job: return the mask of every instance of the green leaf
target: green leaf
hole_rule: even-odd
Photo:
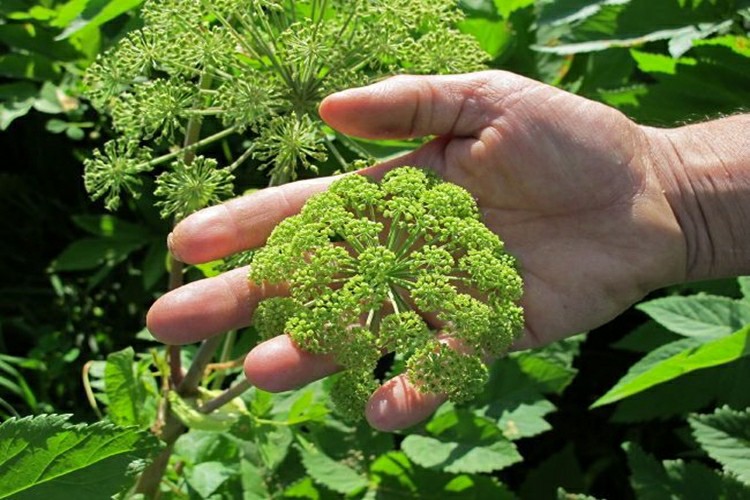
[[[459,27],[462,32],[473,35],[478,41],[480,46],[493,59],[501,57],[503,53],[512,46],[513,38],[513,34],[507,22],[502,20],[494,20],[482,18],[472,18],[464,20],[460,23]]]
[[[110,238],[122,240],[139,241],[146,239],[150,236],[150,232],[141,226],[128,222],[122,220],[112,215],[105,214],[103,215],[76,215],[71,217],[72,221],[79,227],[95,236],[103,238]]]
[[[654,321],[647,321],[647,322],[635,328],[623,338],[612,344],[612,348],[641,353],[647,353],[667,344],[683,338],[667,330]]]
[[[452,473],[469,473],[490,472],[502,469],[522,459],[514,444],[507,440],[493,422],[463,410],[455,410],[436,416],[427,426],[427,431],[435,437],[415,434],[407,436],[401,444],[402,449],[411,460],[424,467]]]
[[[655,459],[646,453],[637,445],[633,443],[626,443],[623,446],[627,454],[628,462],[631,472],[631,484],[639,499],[644,500],[657,500],[669,498],[668,478],[662,465]]]
[[[708,339],[717,338],[730,334],[750,323],[750,305],[746,303],[725,297],[700,294],[695,296],[683,297],[678,296],[661,298],[639,304],[635,307],[644,312],[660,324],[671,331],[683,336]]]
[[[140,378],[138,364],[135,360],[135,354],[132,346],[122,350],[108,355],[104,373],[105,390],[108,400],[109,417],[115,424],[123,426],[136,425],[146,428],[151,422],[152,415],[150,411],[151,407],[146,401],[148,396],[144,386],[145,381]]]
[[[165,262],[167,254],[167,248],[161,239],[151,243],[148,247],[142,266],[142,271],[143,285],[145,290],[149,290],[156,285],[161,278],[166,274],[166,267]]]
[[[626,443],[623,447],[626,451],[631,472],[631,484],[639,500],[698,500],[726,498],[731,499],[747,498],[750,490],[730,476],[723,475],[699,463],[686,463],[680,460],[666,461],[661,463],[646,453],[633,443]]]
[[[738,283],[744,300],[750,300],[750,276],[738,277]]]
[[[539,20],[540,25],[545,28],[553,27],[564,28],[562,33],[544,40],[534,48],[540,51],[563,55],[602,50],[614,47],[631,47],[658,40],[670,40],[670,52],[674,55],[679,55],[690,47],[693,40],[701,38],[731,26],[733,21],[729,19],[725,10],[713,2],[685,2],[681,0],[664,0],[656,4],[647,0],[605,1],[593,2],[548,2],[543,5]]]
[[[228,480],[237,474],[236,470],[221,462],[212,461],[214,462],[205,462],[197,464],[186,471],[185,478],[190,486],[203,498],[208,498],[215,492]]]
[[[298,450],[300,454],[304,468],[314,481],[336,492],[344,494],[354,493],[368,486],[367,478],[341,462],[337,462],[321,452],[313,448],[309,449],[299,445]]]
[[[145,242],[137,241],[120,240],[97,238],[84,238],[69,245],[56,259],[52,265],[53,271],[79,271],[95,269],[105,264],[112,266],[126,259],[129,254],[143,246]]]
[[[60,72],[59,67],[51,60],[39,54],[27,54],[9,53],[0,56],[0,75],[12,78],[24,79],[38,81],[55,80]]]
[[[242,459],[240,463],[240,473],[243,495],[243,500],[264,500],[272,497],[265,482],[261,469],[249,460]]]
[[[80,10],[78,16],[72,21],[57,39],[64,39],[69,37],[85,28],[91,29],[102,25],[129,11],[133,10],[145,0],[89,0],[84,3],[85,7]]]
[[[575,491],[585,490],[584,476],[577,458],[573,444],[569,443],[561,450],[551,454],[539,465],[529,470],[525,476],[525,480],[520,490],[520,498],[554,498],[559,487]],[[572,500],[574,498],[562,497],[566,500]]]
[[[517,359],[507,358],[497,362],[491,367],[490,378],[485,395],[476,403],[481,406],[475,411],[479,415],[496,421],[499,428],[507,439],[512,440],[533,436],[549,430],[551,426],[543,417],[555,410],[555,406],[544,397],[539,391],[540,384],[521,370],[517,363]],[[549,363],[541,365],[546,369],[553,365]]]
[[[4,43],[7,46],[24,51],[33,52],[55,61],[73,61],[79,58],[80,54],[68,43],[55,41],[53,32],[38,25],[27,23],[10,23],[0,25],[0,43]]]
[[[290,428],[285,426],[263,425],[255,428],[255,440],[260,458],[263,466],[269,471],[274,471],[279,467],[286,457],[293,441],[293,434]]]
[[[730,335],[699,345],[695,345],[696,339],[686,339],[670,344],[659,349],[658,358],[664,357],[663,361],[651,363],[657,357],[656,353],[635,372],[628,374],[622,379],[609,391],[595,402],[592,407],[597,407],[617,401],[657,385],[694,371],[733,362],[750,354],[750,345],[748,338],[750,327],[746,327]]]
[[[0,85],[0,130],[4,130],[9,127],[12,121],[27,114],[31,109],[39,92],[37,86],[28,82],[14,82]]]
[[[370,477],[371,481],[369,494],[364,497],[368,499],[387,500],[406,498],[437,498],[510,500],[516,498],[508,489],[491,477],[479,475],[452,475],[415,466],[403,452],[392,451],[379,456],[372,464],[370,470]]]
[[[516,359],[522,371],[538,384],[542,391],[561,394],[574,378],[578,370],[572,366],[573,360],[579,351],[579,345],[583,337],[572,337],[537,350],[512,354],[512,357]]]
[[[159,448],[159,443],[153,436],[133,428],[122,428],[103,422],[90,425],[73,425],[68,423],[69,415],[43,415],[18,419],[10,419],[0,425],[0,461],[3,465],[0,474],[0,499],[12,495],[16,498],[44,498],[48,500],[70,498],[70,488],[75,487],[76,494],[82,498],[107,498],[121,489],[129,479],[124,473],[128,465],[136,459],[144,459]]]
[[[713,414],[690,416],[689,421],[695,438],[701,446],[711,457],[722,465],[725,471],[733,474],[746,485],[750,486],[750,409],[740,412],[725,406],[716,410]]]
[[[750,59],[725,45],[720,44],[714,45],[697,43],[689,53],[690,61],[698,61],[687,64],[682,59],[678,60],[673,74],[661,72],[651,73],[656,83],[642,87],[627,100],[620,96],[613,99],[612,95],[605,97],[605,101],[618,107],[624,112],[641,123],[667,126],[687,121],[736,112],[744,107],[750,98]],[[738,36],[738,42],[743,39],[746,44],[747,38]]]

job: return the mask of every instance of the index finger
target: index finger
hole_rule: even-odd
[[[277,187],[272,187],[201,210],[187,217],[176,226],[168,238],[170,250],[178,260],[191,264],[195,264],[215,260],[240,251],[261,246],[266,240],[276,225],[284,219],[299,212],[305,201],[312,195],[325,190],[334,178],[327,177],[296,182]]]

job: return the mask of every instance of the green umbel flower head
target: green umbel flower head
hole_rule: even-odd
[[[380,356],[396,351],[403,357],[409,379],[422,391],[444,393],[457,403],[477,396],[488,376],[482,357],[503,355],[523,328],[523,311],[517,304],[523,290],[515,259],[505,251],[502,241],[482,223],[474,198],[461,187],[443,181],[427,171],[407,166],[390,171],[379,184],[362,175],[348,175],[333,183],[327,191],[311,197],[299,214],[282,221],[271,235],[265,247],[256,253],[248,278],[257,283],[289,283],[290,296],[263,300],[253,318],[257,329],[265,339],[287,332],[299,347],[313,353],[332,354],[345,371],[337,380],[335,402],[344,417],[360,416],[373,389],[378,385],[372,374]],[[442,322],[441,330],[457,340],[461,352],[445,346],[422,317],[426,312]]]

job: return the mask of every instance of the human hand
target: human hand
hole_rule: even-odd
[[[343,133],[375,139],[437,136],[420,149],[389,163],[369,169],[366,174],[378,176],[387,169],[402,165],[424,166],[473,193],[487,225],[503,239],[509,252],[519,259],[525,284],[521,303],[525,310],[526,328],[514,348],[521,349],[538,346],[604,324],[653,289],[685,279],[687,251],[680,225],[665,195],[648,132],[611,108],[510,73],[494,71],[459,76],[397,77],[363,88],[346,91],[327,98],[320,107],[321,118]],[[189,263],[205,262],[261,245],[279,221],[297,212],[309,196],[326,188],[331,178],[304,181],[269,189],[198,212],[180,223],[170,237],[170,248],[179,259]],[[167,343],[186,343],[247,325],[258,300],[284,292],[283,288],[248,284],[246,268],[181,287],[157,300],[148,315],[149,329]],[[256,346],[246,357],[245,371],[250,381],[262,389],[277,391],[294,388],[336,371],[334,360],[300,351],[285,335]],[[372,426],[385,430],[401,429],[424,419],[445,399],[439,395],[419,393],[402,375],[384,384],[372,397],[365,413]]]

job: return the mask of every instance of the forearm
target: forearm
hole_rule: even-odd
[[[654,164],[665,194],[683,231],[687,252],[686,280],[698,280],[750,274],[750,113],[673,129],[644,128],[650,143]]]

